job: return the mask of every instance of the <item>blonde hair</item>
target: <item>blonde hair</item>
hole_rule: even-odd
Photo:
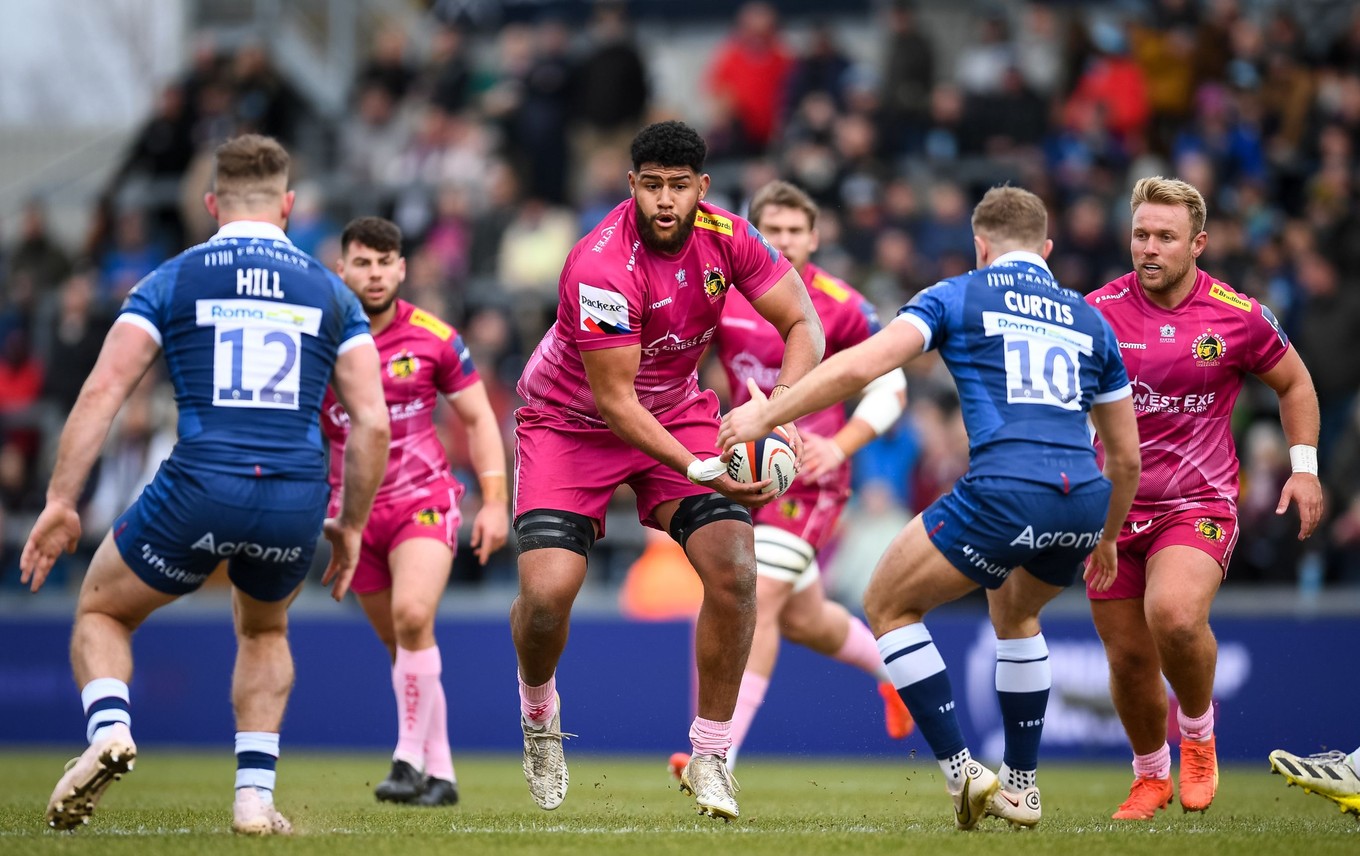
[[[971,221],[974,233],[982,235],[993,241],[1013,243],[1029,248],[1042,247],[1047,239],[1047,210],[1042,200],[1032,192],[1013,186],[999,186],[989,189],[974,209]]]
[[[1145,203],[1180,206],[1187,210],[1189,217],[1192,237],[1203,231],[1207,216],[1207,206],[1203,196],[1194,186],[1178,179],[1169,179],[1158,175],[1139,179],[1133,189],[1130,200],[1130,213],[1135,212],[1140,205]]]
[[[246,134],[228,140],[216,149],[213,182],[213,191],[219,198],[228,197],[233,204],[252,204],[261,200],[257,197],[279,197],[286,191],[290,161],[287,151],[273,138],[255,134]]]
[[[776,180],[765,185],[756,192],[749,206],[748,220],[759,228],[760,218],[766,207],[781,207],[800,210],[807,214],[810,228],[815,228],[819,210],[816,204],[807,193],[800,188],[786,181]]]

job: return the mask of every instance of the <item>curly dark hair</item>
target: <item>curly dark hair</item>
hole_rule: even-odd
[[[643,164],[651,163],[664,167],[689,167],[696,173],[702,173],[707,153],[706,143],[697,131],[681,121],[665,121],[652,124],[642,129],[634,138],[630,147],[634,172],[639,171]]]
[[[350,221],[341,234],[341,248],[343,253],[353,243],[357,242],[382,253],[402,251],[402,234],[400,228],[390,220],[374,216],[365,216]]]

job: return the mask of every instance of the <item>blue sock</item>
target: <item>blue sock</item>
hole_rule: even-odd
[[[995,683],[1003,722],[1005,739],[1004,762],[1012,770],[1025,772],[1037,770],[1038,753],[1052,678],[1046,642],[1042,633],[1029,638],[998,640]]]
[[[959,754],[966,746],[955,712],[951,685],[942,659],[924,625],[919,623],[893,629],[878,639],[879,650],[890,678],[937,759],[943,760]]]
[[[113,678],[97,678],[89,682],[82,690],[81,695],[83,707],[87,720],[87,741],[93,743],[99,730],[116,723],[121,723],[130,727],[131,720],[130,715],[129,691],[126,682]]]
[[[276,781],[276,766],[279,753],[279,734],[266,732],[237,732],[235,738],[235,751],[237,759],[237,768],[235,788],[253,787],[261,791],[266,800],[271,800]]]

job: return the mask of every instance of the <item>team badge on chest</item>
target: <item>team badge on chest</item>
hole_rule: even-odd
[[[403,349],[390,357],[387,366],[387,375],[395,379],[408,379],[415,375],[420,366],[420,360],[416,355],[407,350]]]
[[[705,265],[704,280],[704,292],[711,300],[715,301],[725,293],[729,285],[721,268],[716,265]]]
[[[1218,366],[1226,351],[1226,343],[1222,336],[1211,331],[1207,330],[1195,339],[1192,345],[1192,353],[1197,364],[1204,367]]]

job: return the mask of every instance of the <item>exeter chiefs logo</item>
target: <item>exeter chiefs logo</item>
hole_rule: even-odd
[[[425,526],[440,526],[443,520],[443,515],[439,510],[432,508],[427,508],[419,511],[414,515],[414,519],[417,524]]]
[[[1226,351],[1226,343],[1221,336],[1211,331],[1207,331],[1194,340],[1192,347],[1192,352],[1197,363],[1202,366],[1216,366],[1224,355]]]
[[[1225,535],[1224,531],[1220,525],[1211,519],[1207,518],[1199,518],[1194,525],[1196,530],[1199,535],[1212,542],[1220,542],[1224,539]]]
[[[418,357],[406,350],[402,350],[391,357],[388,362],[387,373],[390,377],[397,379],[406,379],[412,377],[419,368],[420,362]]]
[[[729,286],[721,269],[716,266],[706,266],[704,276],[704,292],[711,300],[715,300],[723,295]]]
[[[786,499],[779,503],[778,509],[781,516],[791,520],[797,519],[802,515],[803,509],[802,503],[795,499]]]

